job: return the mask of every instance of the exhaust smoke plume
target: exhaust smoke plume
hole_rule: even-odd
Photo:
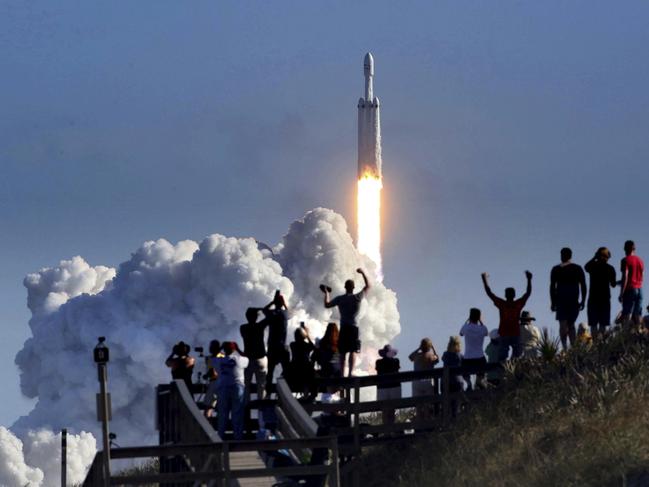
[[[366,351],[381,347],[400,332],[396,294],[376,281],[376,265],[356,249],[343,218],[329,209],[317,208],[292,224],[280,243],[272,251],[261,249],[253,238],[230,238],[217,234],[209,236],[200,242],[182,241],[175,245],[163,239],[146,242],[116,269],[100,266],[92,267],[79,256],[30,275],[25,280],[32,317],[29,324],[33,333],[15,359],[21,373],[21,389],[26,396],[38,399],[30,414],[17,420],[12,429],[24,445],[9,432],[0,430],[0,476],[13,472],[30,485],[40,485],[39,471],[45,475],[45,486],[59,480],[53,461],[46,461],[42,444],[57,442],[54,432],[66,427],[79,434],[73,456],[83,472],[94,455],[95,443],[88,431],[98,435],[94,398],[99,386],[91,352],[99,336],[106,336],[111,352],[108,382],[112,396],[113,416],[111,427],[122,446],[156,443],[154,385],[169,382],[170,375],[164,364],[173,344],[182,339],[194,346],[205,346],[214,338],[240,340],[237,326],[243,322],[246,307],[266,305],[278,288],[284,294],[292,311],[290,327],[305,320],[315,336],[320,336],[327,321],[338,318],[336,311],[323,309],[319,283],[329,283],[336,293],[342,293],[344,280],[355,276],[354,269],[364,267],[375,282],[364,303],[359,319],[365,365],[377,358]],[[9,468],[9,460],[20,466],[17,470]]]

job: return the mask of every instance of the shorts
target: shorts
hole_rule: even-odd
[[[359,330],[357,326],[353,325],[342,325],[340,329],[338,346],[340,354],[345,354],[350,352],[355,353],[359,353],[361,349],[361,342],[359,338]]]
[[[636,289],[627,289],[623,295],[622,300],[622,315],[642,316],[642,291],[641,287]]]
[[[556,312],[556,321],[565,321],[573,323],[576,322],[580,311],[578,303],[561,303],[557,305]]]
[[[597,330],[604,331],[606,327],[611,324],[611,308],[609,302],[595,303],[589,302],[587,307],[588,323],[592,330]]]
[[[399,386],[387,388],[377,388],[377,400],[401,399],[401,386]]]

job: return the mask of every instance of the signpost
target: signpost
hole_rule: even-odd
[[[109,350],[105,343],[105,337],[99,337],[97,346],[94,349],[94,360],[98,368],[98,378],[100,386],[100,391],[97,402],[97,412],[98,420],[102,423],[103,447],[103,480],[104,487],[109,487],[110,483],[110,444],[109,431],[110,409],[110,403],[109,396],[107,392],[107,364],[109,360]]]

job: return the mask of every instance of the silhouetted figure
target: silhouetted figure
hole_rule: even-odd
[[[295,340],[290,345],[291,353],[290,372],[288,376],[288,381],[292,391],[307,395],[307,389],[312,385],[314,377],[314,366],[311,355],[315,347],[303,322],[295,331],[294,336]]]
[[[324,378],[335,378],[342,377],[342,373],[339,349],[339,329],[335,323],[329,322],[324,335],[317,345],[313,355],[315,362],[319,365],[320,369],[319,375]]]
[[[330,299],[331,288],[321,284],[320,288],[324,294],[324,306],[327,308],[338,307],[340,318],[339,350],[341,358],[341,366],[344,372],[345,359],[349,353],[348,370],[348,376],[351,376],[355,367],[356,355],[361,349],[361,342],[359,338],[359,330],[357,324],[357,318],[360,308],[362,300],[370,288],[370,284],[364,271],[360,267],[356,270],[362,277],[364,281],[364,288],[358,293],[354,294],[355,283],[351,279],[346,281],[344,285],[346,293],[337,297]]]
[[[273,382],[275,369],[277,365],[281,365],[282,369],[282,374],[286,374],[290,361],[290,354],[287,345],[288,308],[285,300],[278,289],[275,294],[273,301],[263,308],[265,319],[268,324],[268,352],[267,393],[270,393],[270,386]]]
[[[183,380],[191,393],[192,387],[192,376],[195,363],[195,359],[189,355],[191,347],[182,341],[173,346],[172,352],[166,360],[165,365],[171,369],[172,379],[177,380]]]
[[[377,375],[381,375],[398,373],[400,369],[399,359],[396,358],[398,351],[388,344],[377,352],[381,358],[375,362],[375,366]],[[384,400],[397,399],[401,399],[401,383],[398,381],[381,383],[377,385],[377,398],[379,401]],[[382,420],[384,424],[393,424],[395,421],[395,408],[386,407],[382,409]]]
[[[249,397],[253,374],[255,377],[256,391],[258,399],[264,399],[265,393],[266,380],[268,369],[268,357],[267,359],[264,337],[264,332],[268,322],[264,320],[257,322],[258,318],[259,308],[248,308],[246,312],[247,323],[240,326],[240,332],[243,340],[244,348],[243,355],[250,360],[245,372],[246,401]]]
[[[443,353],[442,359],[444,367],[454,368],[462,366],[463,361],[463,357],[461,353],[461,344],[459,336],[451,336],[448,343],[446,352]],[[463,389],[463,382],[461,376],[455,373],[450,373],[449,378],[449,392],[452,393],[461,392]],[[459,409],[459,404],[456,399],[452,399],[451,403],[452,414],[455,418]]]
[[[205,417],[211,417],[217,400],[218,374],[215,367],[215,360],[218,358],[225,357],[221,349],[221,344],[219,340],[211,340],[208,351],[209,354],[206,358],[206,362],[207,368],[206,377],[208,381],[205,395],[204,396],[203,401],[206,406],[205,413]]]
[[[541,337],[541,332],[532,322],[536,320],[529,311],[523,311],[520,320],[520,339],[522,350],[522,356],[529,358],[537,357],[539,352],[538,348]]]
[[[500,359],[501,347],[499,341],[498,329],[492,329],[489,334],[490,341],[485,350],[485,354],[487,358],[487,363],[490,364],[500,363]],[[487,382],[493,386],[497,386],[500,382],[500,373],[496,370],[492,370],[487,373]]]
[[[249,363],[248,358],[242,356],[236,342],[224,342],[223,347],[224,357],[218,357],[214,360],[215,368],[218,378],[217,395],[218,429],[219,435],[224,439],[228,419],[231,417],[235,440],[243,440],[245,405],[245,393],[244,372]]]
[[[505,289],[505,299],[498,297],[492,292],[488,283],[488,274],[483,272],[482,277],[483,284],[487,295],[498,309],[500,315],[499,332],[500,357],[500,361],[505,361],[508,357],[510,347],[512,351],[511,358],[516,358],[521,355],[519,322],[521,312],[530,296],[532,289],[532,272],[525,271],[527,282],[527,286],[525,294],[520,299],[515,299],[516,294],[515,289],[510,287]]]
[[[465,349],[463,365],[470,366],[486,366],[486,360],[483,350],[484,340],[488,333],[486,326],[482,323],[480,310],[476,308],[471,308],[469,317],[460,330],[460,336],[464,337],[465,341]],[[484,388],[484,373],[478,373],[476,376],[476,388]],[[467,386],[467,390],[472,390],[471,375],[467,374],[463,376]]]
[[[590,288],[588,296],[587,309],[588,323],[590,327],[593,338],[597,338],[598,334],[605,333],[606,329],[611,323],[611,298],[610,289],[616,285],[616,273],[614,267],[608,263],[611,255],[609,250],[605,247],[600,247],[597,251],[592,259],[585,264],[584,268],[590,277]]]
[[[644,266],[643,260],[636,253],[636,248],[633,241],[627,240],[624,246],[625,256],[621,261],[621,287],[619,300],[622,304],[622,323],[627,326],[632,322],[639,326],[642,322],[642,290]]]
[[[552,268],[550,279],[550,287],[551,309],[556,312],[556,319],[559,323],[560,337],[563,349],[567,350],[567,341],[570,340],[570,345],[574,344],[576,337],[575,323],[580,311],[584,309],[587,291],[584,270],[578,265],[571,262],[572,250],[564,247],[561,251],[561,263]]]

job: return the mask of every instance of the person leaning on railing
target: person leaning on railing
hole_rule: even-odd
[[[439,361],[439,357],[432,343],[431,339],[426,337],[421,340],[419,348],[412,352],[409,356],[409,360],[413,362],[414,366],[414,371],[432,370]],[[413,397],[433,395],[435,392],[431,378],[426,379],[416,380],[412,382],[412,393]],[[424,419],[428,417],[430,413],[429,408],[424,405],[417,405],[417,415],[419,419]]]

